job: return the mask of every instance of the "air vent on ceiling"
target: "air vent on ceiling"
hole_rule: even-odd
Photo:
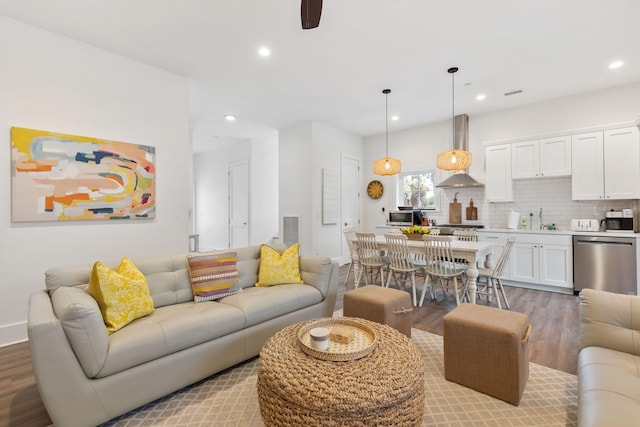
[[[519,94],[523,92],[522,90],[514,90],[516,91],[512,91],[510,92],[504,93],[504,96],[509,96]]]

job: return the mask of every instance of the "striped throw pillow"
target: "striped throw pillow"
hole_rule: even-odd
[[[218,299],[241,292],[242,288],[239,286],[237,266],[237,256],[236,252],[217,252],[215,253],[196,253],[187,255],[191,283],[195,302],[209,301]]]

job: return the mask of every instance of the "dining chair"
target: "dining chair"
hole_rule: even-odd
[[[345,278],[344,285],[346,286],[351,272],[354,272],[354,279],[355,281],[355,269],[358,268],[359,264],[355,241],[356,237],[356,227],[346,227],[343,232],[348,248],[350,255],[350,261],[347,273]]]
[[[454,239],[459,241],[472,242],[478,242],[478,234],[476,230],[464,229],[455,229],[453,232]],[[455,259],[454,263],[455,262],[461,264],[468,264],[467,260],[461,259]]]
[[[482,280],[485,286],[482,288],[478,287],[477,294],[480,295],[487,295],[488,302],[490,302],[493,295],[495,296],[499,310],[502,308],[500,300],[500,295],[502,296],[505,305],[507,309],[511,309],[504,289],[501,281],[501,277],[510,255],[514,242],[515,238],[509,238],[506,243],[502,252],[494,268],[478,268],[479,273],[478,278],[478,286]]]
[[[364,271],[365,286],[369,284],[366,271],[368,267],[371,271],[373,283],[375,280],[375,276],[379,271],[381,278],[381,286],[384,286],[385,282],[384,271],[388,266],[388,258],[383,255],[376,240],[376,233],[370,233],[356,232],[356,236],[358,259],[360,265],[360,269],[356,281],[356,287],[357,289]],[[374,271],[377,273],[374,275]]]
[[[451,280],[452,281],[457,306],[463,300],[467,290],[463,275],[466,273],[467,265],[456,264],[454,261],[452,246],[453,236],[433,236],[429,234],[424,234],[423,238],[425,249],[425,270],[428,277],[434,279],[433,285],[424,287],[420,300],[420,306],[423,305],[425,295],[428,288],[431,292],[432,299],[436,299],[433,287],[439,281],[445,295],[449,289]],[[462,279],[461,287],[458,286],[458,278]],[[448,281],[445,289],[444,281]],[[428,278],[425,283],[429,280]]]
[[[476,230],[462,229],[457,229],[453,231],[453,235],[456,240],[463,241],[478,241],[478,234]]]
[[[392,277],[397,288],[401,289],[398,283],[397,273],[402,275],[403,287],[405,287],[408,279],[410,276],[412,289],[413,305],[417,306],[416,285],[416,272],[424,268],[426,264],[423,260],[415,258],[414,254],[410,250],[407,244],[408,239],[406,235],[398,233],[388,233],[384,235],[387,245],[387,253],[389,264],[389,272],[387,278],[386,287],[389,287]]]

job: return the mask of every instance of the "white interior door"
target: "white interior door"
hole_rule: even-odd
[[[360,186],[359,173],[359,160],[357,159],[348,157],[343,155],[341,169],[341,218],[342,230],[349,227],[359,227],[360,221],[360,197],[359,190]],[[350,261],[350,256],[348,247],[344,238],[341,235],[342,249],[341,255],[342,259],[342,263],[346,263]]]
[[[249,245],[249,228],[248,224],[249,206],[249,172],[247,160],[241,162],[231,163],[229,166],[229,230],[230,234],[229,239],[230,248],[235,248],[244,247]]]

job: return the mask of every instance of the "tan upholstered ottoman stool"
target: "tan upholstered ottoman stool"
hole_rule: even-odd
[[[529,374],[529,352],[527,342],[531,327],[528,322],[528,317],[523,314],[490,307],[471,304],[463,304],[443,317],[444,333],[444,354],[445,376],[447,380],[455,382],[518,406]]]
[[[399,290],[372,285],[368,285],[348,292],[344,294],[343,305],[343,313],[345,317],[357,317],[388,325],[399,331],[410,338],[411,334],[412,319],[411,314],[412,308],[411,299],[409,293]]]

